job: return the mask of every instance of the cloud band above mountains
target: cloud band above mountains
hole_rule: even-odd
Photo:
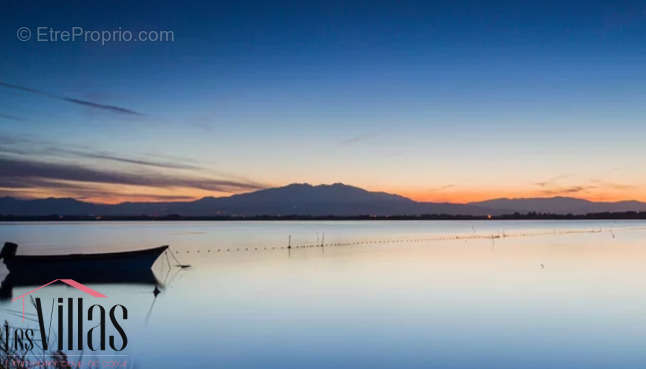
[[[68,102],[93,108],[110,111],[117,113],[133,115],[143,115],[142,113],[129,109],[117,106],[93,102],[70,97],[61,96],[50,93],[44,91],[23,86],[15,85],[0,81],[0,86],[7,88],[32,93],[50,98]]]
[[[0,187],[11,188],[19,188],[44,186],[55,186],[52,182],[65,181],[127,185],[170,188],[175,187],[190,188],[220,192],[233,192],[259,189],[265,187],[260,184],[249,181],[242,181],[186,176],[177,176],[152,172],[143,173],[90,168],[77,165],[7,158],[0,157],[0,165],[3,169],[0,175]]]

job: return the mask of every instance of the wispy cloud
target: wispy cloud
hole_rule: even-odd
[[[376,137],[376,134],[360,134],[362,135],[358,135],[351,137],[350,137],[339,142],[339,145],[344,146],[356,144],[363,141]]]
[[[160,173],[150,172],[145,173],[98,169],[75,165],[0,157],[0,165],[3,169],[0,175],[0,180],[3,187],[21,188],[42,186],[44,181],[69,181],[93,183],[115,184],[165,188],[181,187],[228,193],[249,190],[262,189],[263,185],[256,182],[188,176],[172,176]]]
[[[0,135],[0,144],[10,144],[10,145],[23,143],[27,143],[29,141],[23,137],[19,137],[11,135]]]
[[[615,190],[621,191],[633,189],[636,186],[618,183],[600,179],[592,179],[581,181],[583,183],[578,183],[570,184],[564,183],[563,179],[570,177],[570,175],[560,175],[547,179],[547,180],[534,183],[536,186],[540,187],[539,193],[546,195],[569,195],[594,190],[604,190],[602,191]]]
[[[50,192],[55,192],[57,197],[72,197],[78,200],[99,199],[105,200],[120,199],[154,201],[186,201],[196,199],[192,196],[139,193],[112,191],[101,189],[100,184],[93,184],[63,181],[31,177],[27,178],[21,177],[4,177],[0,176],[0,196],[8,196],[22,198],[41,198],[44,196],[50,197],[51,193],[43,194],[43,190]]]
[[[596,186],[588,185],[577,185],[575,186],[557,187],[541,191],[541,194],[546,195],[555,195],[574,194],[588,190],[597,188]]]
[[[456,185],[454,184],[445,184],[447,185],[443,185],[436,187],[430,188],[426,191],[431,192],[439,192],[443,191],[456,187]]]
[[[442,186],[436,189],[439,191],[448,189],[456,187],[456,185],[454,184],[449,184]]]
[[[108,191],[75,185],[70,183],[58,183],[56,197],[67,197],[79,200],[90,201],[101,199],[101,202],[123,202],[123,200],[132,201],[152,201],[156,202],[163,201],[191,201],[196,199],[192,196],[155,194],[143,193],[127,193]],[[43,198],[43,194],[40,189],[27,188],[18,190],[13,189],[3,190],[0,184],[0,196],[31,199]]]
[[[88,101],[76,98],[62,96],[50,93],[42,90],[21,86],[0,81],[0,86],[7,88],[32,93],[50,98],[99,109],[110,111],[117,113],[133,115],[143,115],[143,114],[133,110],[122,107],[111,105]]]
[[[116,106],[112,105],[101,104],[74,98],[62,97],[63,100],[74,103],[91,107],[100,109],[109,110],[119,113],[122,113],[136,115],[142,115],[144,114],[129,109]]]
[[[536,182],[533,184],[541,188],[538,192],[542,195],[550,196],[563,195],[571,195],[593,189],[597,186],[587,184],[575,185],[563,184],[563,180],[572,176],[568,174],[563,174],[555,176],[551,177],[543,181]]]
[[[54,148],[47,148],[47,152],[56,154],[57,153],[76,156],[82,158],[86,158],[99,159],[125,163],[161,168],[176,169],[185,169],[198,170],[203,168],[194,165],[179,163],[155,161],[136,159],[120,156],[106,152],[96,152],[77,150]]]
[[[0,153],[10,154],[21,155],[29,155],[34,153],[32,152],[17,148],[4,146],[0,146]]]
[[[177,161],[164,161],[146,160],[114,154],[106,151],[98,151],[87,149],[80,145],[66,145],[56,144],[52,142],[37,141],[22,137],[0,136],[0,153],[30,156],[41,156],[74,157],[82,159],[98,159],[137,165],[147,166],[160,168],[175,169],[200,170],[204,169],[196,165],[184,163]]]
[[[571,176],[567,174],[561,174],[563,175],[559,175],[552,177],[551,177],[543,181],[535,182],[535,185],[542,187],[547,187],[557,185],[558,182]]]
[[[8,120],[11,120],[21,122],[25,121],[25,120],[19,117],[12,115],[8,114],[0,113],[0,118]]]

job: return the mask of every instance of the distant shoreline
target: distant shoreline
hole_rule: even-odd
[[[295,221],[346,221],[350,220],[365,221],[384,220],[399,221],[422,220],[549,220],[646,220],[646,212],[608,212],[606,213],[592,213],[583,215],[567,214],[552,214],[542,213],[512,214],[492,216],[448,215],[444,214],[436,215],[410,215],[376,216],[365,215],[353,216],[315,216],[293,215],[278,216],[272,215],[246,216],[182,216],[178,215],[156,216],[143,215],[139,216],[76,216],[72,215],[24,216],[0,215],[0,221],[95,221],[99,222],[104,221]]]

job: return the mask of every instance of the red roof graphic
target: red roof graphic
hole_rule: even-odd
[[[54,283],[59,281],[64,283],[81,291],[94,297],[101,298],[106,298],[107,296],[80,283],[74,280],[70,279],[56,279],[37,288],[27,292],[17,297],[13,298],[13,302],[18,299],[22,299],[23,317],[24,322],[24,301],[25,297],[37,291]]]

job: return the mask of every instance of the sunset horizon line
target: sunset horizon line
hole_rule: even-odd
[[[468,195],[462,196],[455,194],[451,197],[440,194],[433,196],[425,196],[416,191],[409,193],[405,191],[387,190],[368,188],[342,182],[319,183],[315,184],[307,182],[293,182],[282,185],[268,186],[263,188],[220,195],[191,195],[187,192],[183,192],[172,195],[140,194],[126,194],[116,193],[112,196],[104,198],[89,196],[79,196],[60,194],[24,195],[5,192],[0,197],[24,200],[70,199],[82,202],[103,205],[113,205],[127,203],[155,203],[184,202],[188,203],[208,198],[224,198],[253,193],[266,190],[282,188],[297,185],[305,185],[313,187],[319,187],[341,185],[360,189],[364,191],[375,193],[383,193],[402,197],[420,203],[445,203],[463,205],[496,200],[517,200],[566,198],[594,202],[611,203],[634,202],[646,202],[637,198],[583,196],[569,195],[565,193],[544,194],[518,191],[515,195],[511,193],[503,194],[482,195],[469,199]],[[465,191],[465,193],[473,195],[473,192]]]

